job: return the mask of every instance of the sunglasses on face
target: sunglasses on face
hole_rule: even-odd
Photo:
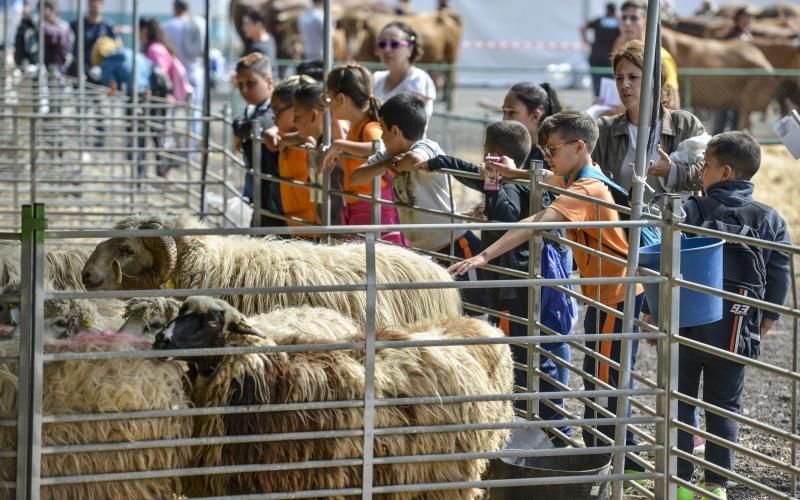
[[[561,147],[570,144],[575,143],[579,140],[572,140],[553,146],[545,146],[543,149],[546,155],[546,156],[553,157]]]
[[[387,39],[379,39],[377,42],[377,48],[381,50],[391,49],[392,50],[396,50],[401,47],[406,47],[410,46],[409,40]]]

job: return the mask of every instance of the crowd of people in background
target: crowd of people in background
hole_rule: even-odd
[[[596,116],[571,109],[548,84],[523,81],[510,87],[502,104],[503,120],[486,126],[480,165],[449,155],[427,134],[437,94],[432,77],[414,64],[422,53],[420,38],[414,27],[402,21],[389,22],[379,33],[374,47],[384,68],[373,73],[357,63],[338,66],[322,78],[322,17],[319,0],[297,20],[307,60],[281,81],[276,70],[276,44],[258,10],[246,10],[241,24],[246,43],[231,79],[247,106],[234,123],[234,138],[247,170],[316,185],[320,172],[330,172],[332,189],[348,193],[334,198],[332,224],[361,225],[372,223],[373,179],[382,201],[377,224],[450,224],[454,214],[452,178],[483,195],[483,203],[463,214],[498,222],[588,222],[621,220],[617,211],[568,196],[542,195],[539,212],[529,205],[529,186],[505,181],[529,177],[531,167],[544,170],[546,181],[578,194],[614,203],[616,191],[627,196],[638,182],[646,184],[645,202],[666,192],[681,193],[688,200],[687,211],[696,225],[725,223],[730,214],[743,217],[761,239],[789,244],[785,222],[772,208],[752,201],[752,179],[760,165],[759,145],[744,132],[727,132],[711,137],[696,116],[681,109],[675,59],[665,49],[660,49],[661,91],[653,103],[641,103],[646,7],[641,0],[626,0],[619,8],[609,2],[604,15],[583,25],[581,35],[592,47],[589,59],[591,67],[610,67],[620,105],[609,106]],[[103,0],[91,0],[83,25],[84,70],[89,80],[131,95],[162,94],[179,101],[202,98],[202,24],[192,17],[184,0],[174,0],[175,17],[162,25],[153,17],[140,20],[141,53],[125,48],[103,15]],[[380,236],[387,243],[426,250],[460,279],[474,281],[508,278],[482,268],[489,263],[519,271],[528,271],[530,230],[472,232],[462,231],[387,231]],[[583,278],[622,278],[626,268],[618,263],[603,262],[585,247],[626,258],[629,238],[621,228],[552,231],[550,235],[583,245],[582,251],[548,240],[542,245],[541,264],[543,278],[566,278],[575,270]],[[705,376],[704,400],[734,412],[740,411],[744,367],[681,347],[680,391],[697,396],[700,377]],[[242,196],[272,215],[259,218],[262,225],[279,226],[321,223],[320,199],[315,189],[261,179],[256,200],[252,175],[246,176]],[[527,336],[527,328],[512,318],[529,319],[527,288],[466,288],[463,297],[477,315],[490,308],[505,314],[492,320],[510,336]],[[56,72],[75,75],[77,23],[62,22],[53,3],[45,2],[45,64]],[[582,285],[583,294],[598,301],[587,308],[583,326],[586,334],[622,331],[621,319],[607,312],[625,307],[624,284]],[[540,320],[550,334],[567,335],[574,331],[578,314],[576,300],[562,290],[543,287]],[[539,366],[542,392],[568,389],[570,349],[566,342],[543,343]],[[766,299],[781,306],[787,294],[788,258],[778,251],[764,255]],[[654,108],[658,117],[648,153],[653,161],[642,177],[634,171],[642,105]],[[28,39],[36,25],[23,13],[16,39],[18,65],[38,60]],[[583,370],[617,388],[619,372],[607,363],[586,355]],[[707,414],[708,432],[736,442],[736,423],[720,416]],[[596,341],[585,345],[615,363],[622,363],[620,341]],[[726,470],[732,468],[732,450],[709,442],[707,459]],[[613,425],[585,429],[582,441],[588,446],[604,445],[602,434],[614,439]],[[615,413],[615,398],[589,398],[585,418],[600,418],[599,408]],[[564,418],[562,400],[542,400],[538,416],[556,421]],[[775,315],[754,315],[751,338],[763,338],[775,322]],[[751,14],[745,9],[738,12],[729,38],[747,38]],[[707,469],[703,487],[724,498],[726,478]],[[555,446],[568,446],[573,433],[568,425],[548,431]],[[697,412],[681,401],[679,419],[697,427]],[[326,111],[332,116],[332,140],[326,148],[322,136]],[[640,286],[636,291],[635,315],[648,312]],[[680,432],[679,448],[690,451],[695,444],[690,433]],[[515,362],[527,364],[528,348],[513,346]],[[693,468],[689,462],[679,459],[679,474],[689,481]],[[684,332],[700,339],[719,324]],[[644,471],[642,460],[627,460],[626,471]],[[728,339],[719,346],[737,353],[738,339]],[[599,97],[603,74],[593,74],[593,90]],[[517,385],[527,386],[525,373],[518,370]],[[475,174],[479,177],[452,176],[443,170]],[[264,131],[254,137],[252,123]],[[585,389],[595,389],[595,383],[585,380]],[[631,364],[638,349],[634,341]],[[629,430],[628,444],[636,444]]]

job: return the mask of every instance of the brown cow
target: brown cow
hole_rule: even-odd
[[[750,41],[762,51],[774,69],[800,69],[800,47],[797,34],[800,29],[785,29],[793,23],[800,26],[800,18],[790,14],[795,10],[775,7],[767,7],[758,15],[762,18],[751,25],[753,37]],[[730,19],[718,17],[694,17],[678,19],[670,26],[678,31],[698,37],[719,39],[727,34],[734,25]],[[780,106],[782,115],[787,114],[791,105],[800,106],[797,95],[800,95],[800,78],[779,78],[774,97]],[[782,14],[783,18],[777,18],[778,13]]]
[[[765,109],[781,81],[776,77],[717,76],[693,76],[684,79],[683,88],[687,85],[687,80],[691,90],[691,106],[713,110],[732,109],[739,109],[740,113],[739,129],[750,129],[750,112]],[[679,68],[753,68],[771,71],[773,67],[762,51],[751,43],[738,40],[724,41],[706,39],[694,37],[665,28],[662,32],[662,44],[675,58]]]
[[[800,71],[800,46],[797,41],[793,42],[787,42],[783,40],[768,39],[757,37],[750,41],[763,52],[774,68],[779,69],[788,69]],[[788,114],[792,106],[800,107],[800,77],[779,78],[774,97],[780,107],[781,116]]]
[[[311,6],[311,0],[231,0],[229,6],[229,15],[236,28],[243,43],[246,43],[241,28],[242,17],[247,9],[254,9],[260,12],[264,17],[267,31],[276,39],[278,59],[303,60],[303,49],[297,26],[297,19],[305,10]],[[332,18],[336,19],[346,12],[355,10],[361,12],[391,12],[391,7],[383,1],[357,0],[340,0],[333,4]],[[340,30],[334,30],[333,37],[334,59],[339,60],[347,60],[347,50],[344,32]]]

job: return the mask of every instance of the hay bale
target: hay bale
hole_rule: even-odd
[[[190,405],[183,387],[185,365],[177,361],[133,359],[129,360],[65,361],[45,363],[43,409],[44,415],[59,415],[186,408]],[[42,440],[45,446],[128,442],[191,437],[192,422],[190,417],[169,417],[163,418],[44,424]],[[138,450],[57,454],[42,456],[42,477],[51,477],[84,474],[162,470],[185,467],[189,463],[191,451],[189,447],[168,447]],[[42,499],[86,499],[117,498],[134,499],[167,498],[180,493],[180,481],[176,478],[151,479],[47,486],[42,489]],[[80,334],[70,340],[48,340],[45,344],[45,352],[88,352],[150,349],[148,343],[133,336]],[[17,391],[18,379],[16,363],[0,363],[0,418],[15,418],[17,411]],[[16,448],[16,428],[0,427],[0,448]],[[12,480],[16,477],[15,460],[3,458],[0,462],[0,480]],[[16,341],[0,342],[0,356],[16,355],[19,349]],[[13,498],[14,491],[0,491],[0,498]]]

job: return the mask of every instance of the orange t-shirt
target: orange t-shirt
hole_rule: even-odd
[[[318,223],[318,219],[312,199],[311,188],[295,186],[288,184],[280,183],[279,188],[284,215],[299,218],[314,224]],[[294,148],[289,148],[280,154],[278,164],[280,177],[308,183],[309,178],[308,155],[305,150]],[[295,222],[287,221],[288,226],[297,226],[301,224]]]
[[[358,123],[353,125],[346,136],[346,140],[356,142],[363,142],[370,143],[376,140],[380,140],[382,136],[382,130],[379,122],[373,120],[368,116]],[[347,157],[340,157],[340,163],[344,171],[343,191],[354,192],[365,195],[372,195],[371,182],[360,184],[352,184],[350,180],[350,174],[360,166],[365,163],[366,159],[359,159]],[[348,204],[363,201],[356,198],[348,197],[345,199]],[[382,188],[386,181],[382,178]]]
[[[628,251],[627,237],[623,228],[588,228],[567,231],[567,238],[577,243],[614,256],[626,259]],[[612,209],[567,196],[561,194],[548,207],[558,211],[568,222],[620,221],[618,213]],[[576,263],[581,277],[586,278],[602,277],[607,278],[626,277],[625,266],[586,253],[577,248],[573,248],[574,259]],[[615,203],[608,187],[599,180],[581,177],[566,188],[577,193],[596,198],[606,202]],[[613,307],[624,300],[625,284],[606,284],[599,286],[599,302]],[[597,285],[582,285],[582,293],[592,299],[597,299],[598,295]],[[637,295],[643,292],[643,286],[637,285]]]

